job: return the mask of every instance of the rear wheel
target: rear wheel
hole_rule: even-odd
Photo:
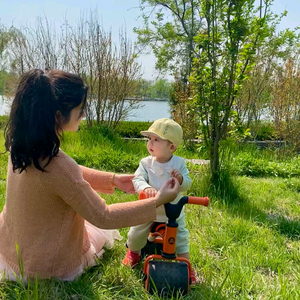
[[[149,255],[156,254],[160,255],[163,249],[163,244],[158,243],[154,243],[148,242],[147,243],[144,248],[141,249],[141,257],[147,257]]]
[[[185,262],[174,262],[155,260],[151,260],[149,263],[149,277],[147,289],[149,293],[153,294],[157,294],[160,296],[167,296],[174,295],[172,296],[180,295],[184,295],[188,293],[189,283],[188,268],[188,264]]]

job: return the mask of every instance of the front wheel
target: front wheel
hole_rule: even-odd
[[[150,260],[149,263],[149,267],[147,277],[148,277],[145,283],[145,287],[148,292],[152,294],[158,294],[160,297],[165,296],[175,296],[184,295],[188,293],[189,287],[188,264],[185,262],[168,261],[154,260]]]

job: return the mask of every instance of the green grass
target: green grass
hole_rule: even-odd
[[[300,156],[291,151],[291,149],[287,147],[273,148],[268,148],[262,149],[255,146],[243,143],[238,144],[236,143],[225,143],[225,149],[221,155],[221,162],[224,156],[225,168],[229,168],[231,173],[242,176],[244,175],[254,177],[278,177],[285,178],[300,177]]]
[[[211,200],[209,208],[194,206],[186,206],[186,219],[187,227],[190,231],[190,253],[192,263],[201,281],[184,299],[231,299],[300,299],[300,225],[299,221],[300,207],[299,195],[300,189],[300,180],[296,175],[266,177],[242,176],[234,169],[234,175],[224,172],[222,174],[220,188],[214,192],[209,188],[207,167],[193,166],[189,164],[190,173],[193,181],[189,194],[198,196],[209,195]],[[120,230],[124,240],[116,243],[112,250],[107,250],[97,266],[87,270],[76,282],[66,283],[55,280],[37,280],[26,287],[20,283],[6,282],[0,283],[0,299],[160,299],[145,293],[140,274],[140,268],[133,271],[120,265],[126,250],[124,245],[128,228]],[[81,164],[99,169],[118,172],[133,172],[141,158],[148,154],[144,142],[127,142],[107,131],[98,129],[89,130],[84,129],[76,133],[67,134],[61,148]],[[273,152],[254,152],[250,153],[267,165],[267,162],[284,163],[290,168],[296,158],[290,157],[283,161]],[[5,186],[7,162],[7,155],[1,155],[0,160],[0,209],[2,209],[5,199]],[[102,195],[108,203],[112,203],[137,200],[137,195],[127,195],[117,190],[114,195]],[[189,158],[201,158],[196,154],[180,148],[176,154]],[[240,150],[233,159],[250,157],[249,150]]]
[[[77,132],[65,134],[61,147],[64,151],[74,158],[78,163],[89,167],[117,172],[134,172],[138,166],[140,159],[149,155],[146,146],[146,141],[125,140],[120,137],[106,128],[104,127],[98,126],[93,128],[88,129],[84,127]],[[177,149],[175,154],[187,158],[191,158],[195,156],[194,152],[186,150],[182,145]]]

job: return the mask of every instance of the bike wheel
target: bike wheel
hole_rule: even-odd
[[[163,244],[153,243],[149,242],[145,245],[145,247],[141,249],[141,257],[143,258],[148,256],[149,255],[156,254],[160,255],[163,249]]]
[[[149,262],[149,272],[148,274],[149,278],[148,282],[148,286],[146,286],[147,291],[152,294],[158,294],[159,296],[184,295],[188,293],[189,286],[188,265],[186,262],[165,261],[157,260],[153,260]]]

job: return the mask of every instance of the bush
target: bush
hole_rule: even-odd
[[[250,153],[241,153],[236,156],[233,160],[231,165],[231,169],[234,174],[243,176],[260,177],[270,177],[274,176],[277,177],[288,178],[296,176],[300,176],[300,157],[293,158],[289,161],[281,161],[281,162],[269,160],[263,157],[259,158],[254,156]]]
[[[137,141],[125,141],[117,134],[112,130],[103,125],[96,125],[92,127],[88,127],[83,124],[80,127],[79,132],[68,132],[64,133],[64,139],[60,147],[78,163],[92,168],[120,173],[129,172],[134,172],[138,166],[140,159],[148,154],[144,143]]]
[[[131,138],[133,137],[138,138],[142,137],[140,133],[140,131],[144,131],[148,129],[153,122],[137,122],[125,121],[121,121],[123,122],[119,122],[115,130],[115,132],[121,136],[122,137],[126,137]]]
[[[272,140],[276,139],[277,135],[277,133],[273,123],[269,121],[261,121],[257,124],[253,123],[250,125],[250,130],[251,134],[255,140],[263,141],[266,140]]]
[[[0,117],[0,129],[4,129],[9,119],[9,116],[7,115],[3,115],[1,116]]]
[[[127,154],[125,155],[120,151],[113,151],[105,150],[100,153],[93,154],[89,153],[83,152],[77,154],[73,154],[72,157],[78,164],[88,167],[100,170],[104,170],[109,171],[120,173],[127,173],[125,172],[133,173],[137,169],[139,161],[135,156]]]

